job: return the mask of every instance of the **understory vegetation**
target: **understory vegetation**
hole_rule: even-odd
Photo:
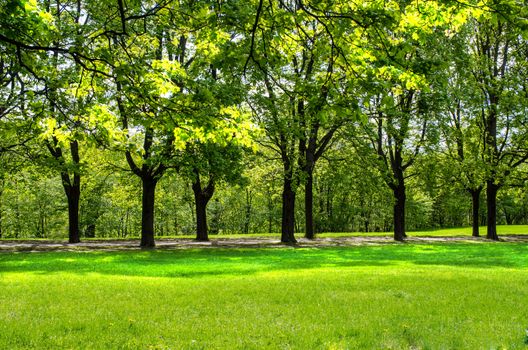
[[[24,171],[5,181],[2,196],[2,237],[7,239],[34,238],[64,239],[68,228],[68,213],[59,177],[40,178]],[[314,191],[317,232],[389,232],[392,228],[392,196],[382,187],[377,189],[361,187],[359,183],[362,175],[358,173],[341,174],[343,182],[339,183],[327,179],[325,174],[315,173],[316,184],[322,183]],[[80,202],[80,233],[85,238],[123,237],[137,237],[141,231],[141,185],[132,178],[103,172],[102,183],[86,184]],[[267,189],[253,183],[245,187],[219,186],[216,194],[207,207],[209,234],[276,233],[281,231],[280,179],[266,183]],[[456,189],[438,194],[434,191],[427,194],[412,188],[409,192],[407,212],[407,231],[415,231],[468,226],[472,223],[471,204],[465,191]],[[175,176],[169,176],[160,181],[157,191],[158,197],[155,208],[155,232],[157,237],[195,234],[196,226],[192,190],[189,184]],[[498,225],[528,225],[528,191],[523,188],[503,189],[498,198]],[[302,202],[296,208],[296,232],[304,232],[303,216],[305,207]],[[484,207],[479,214],[479,225],[486,225],[486,211]],[[340,175],[335,168],[331,169],[324,165],[324,171],[333,171],[333,177]],[[351,190],[344,191],[345,183]],[[482,197],[482,207],[486,203]]]
[[[70,244],[85,238],[140,236],[141,247],[155,247],[155,238],[168,235],[194,234],[197,241],[208,241],[211,234],[279,232],[282,243],[294,244],[301,233],[307,240],[322,232],[393,232],[394,240],[403,241],[411,231],[471,226],[473,236],[480,236],[479,226],[486,225],[486,238],[498,241],[497,224],[528,224],[527,166],[528,154],[528,7],[523,1],[499,0],[429,1],[391,0],[278,0],[133,1],[125,0],[0,0],[0,238],[67,238]]]

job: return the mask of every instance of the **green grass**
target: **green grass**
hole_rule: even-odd
[[[409,232],[409,236],[471,236],[472,231],[471,227],[466,227],[462,228],[456,228],[442,229],[430,231],[423,231]],[[499,236],[502,235],[506,236],[509,235],[528,235],[528,225],[497,225],[497,229]],[[485,237],[486,233],[486,226],[481,226],[479,229],[480,235]]]
[[[461,227],[459,228],[453,228],[422,231],[411,231],[407,233],[411,237],[429,236],[450,237],[464,236],[469,237],[472,233],[472,227]],[[322,238],[339,237],[372,236],[385,236],[392,237],[393,233],[391,232],[345,232],[341,233],[321,233],[316,236]],[[497,225],[498,235],[528,235],[528,225]],[[281,235],[278,233],[256,233],[252,234],[229,234],[211,235],[210,238],[232,238],[236,239],[265,237],[278,239]],[[480,226],[480,235],[485,237],[486,233],[486,226]],[[189,235],[183,236],[168,236],[172,238],[194,238],[194,235]],[[304,233],[296,233],[296,237],[302,237]]]
[[[408,234],[411,237],[435,236],[442,237],[459,237],[461,236],[470,237],[472,233],[472,227],[460,227],[458,228],[452,228],[432,230],[422,231],[409,231]],[[331,233],[323,233],[317,234],[317,237],[323,238],[338,237],[374,236],[383,236],[392,237],[393,233],[391,232],[349,232],[337,233],[333,232]],[[218,238],[236,239],[266,237],[267,238],[280,238],[280,233],[254,233],[252,234],[230,234],[210,235],[211,239]],[[497,225],[497,230],[499,235],[528,235],[528,225]],[[194,239],[194,235],[180,235],[176,236],[165,236],[160,238],[185,238]],[[481,226],[479,229],[481,236],[485,237],[486,233],[486,226]],[[302,237],[303,233],[296,233],[296,237]]]
[[[468,237],[472,234],[472,227],[461,227],[459,228],[452,228],[422,231],[410,231],[406,233],[411,237],[421,237],[425,236],[432,237],[459,237],[463,236]],[[497,229],[499,236],[516,235],[528,235],[528,225],[497,225]],[[320,237],[335,237],[358,236],[362,236],[366,235],[371,236],[392,236],[392,232],[373,232],[365,233],[359,232],[357,233],[324,233],[317,236]],[[479,229],[480,235],[484,237],[486,236],[486,226],[481,226]]]
[[[410,237],[436,236],[441,237],[471,237],[471,227],[461,227],[459,228],[453,228],[422,231],[411,231],[407,232]],[[280,239],[280,233],[252,233],[250,234],[228,234],[210,235],[210,239],[233,239],[256,238]],[[316,236],[320,238],[370,236],[381,236],[392,237],[393,232],[345,232],[337,233],[334,232],[330,233],[321,233]],[[516,235],[528,235],[528,225],[498,225],[497,228],[499,236]],[[111,237],[103,238],[99,237],[93,238],[82,238],[82,241],[103,240],[124,240],[139,239],[139,236],[130,235],[126,237]],[[164,236],[157,236],[156,239],[194,239],[196,235],[166,235]],[[48,241],[51,239],[45,238],[33,238],[22,237],[15,240],[18,241]],[[480,226],[480,233],[484,238],[486,234],[486,226]],[[68,239],[61,237],[52,237],[51,240],[63,242]],[[0,238],[0,242],[13,240],[13,238],[4,238]],[[303,237],[303,233],[299,232],[295,234],[298,238]]]
[[[290,349],[526,349],[525,340],[528,327],[528,245],[513,243],[453,243],[449,244],[398,244],[333,248],[189,249],[142,251],[120,251],[0,253],[0,349],[40,348],[45,349]]]
[[[472,233],[472,227],[460,227],[458,228],[452,228],[422,231],[409,231],[408,234],[411,237],[435,236],[442,237],[458,237],[462,236],[469,237]],[[383,236],[392,237],[393,233],[391,232],[341,232],[337,233],[334,232],[330,233],[321,233],[316,236],[320,238],[343,237],[370,236]],[[270,238],[280,239],[280,233],[252,233],[250,234],[228,234],[210,235],[211,240],[212,239],[218,238],[227,239],[261,238],[259,237]],[[528,235],[528,225],[497,225],[498,235]],[[195,235],[171,235],[167,236],[157,237],[158,239],[171,238],[195,239]],[[485,237],[486,233],[486,226],[481,226],[479,231],[481,236]],[[124,238],[116,238],[118,239],[126,239],[139,238],[139,236],[131,236]],[[302,237],[304,233],[296,233],[296,237]],[[95,238],[96,241],[101,238]]]

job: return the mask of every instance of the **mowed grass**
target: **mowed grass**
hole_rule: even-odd
[[[409,237],[470,237],[472,234],[472,227],[460,227],[458,228],[450,228],[422,231],[411,231],[407,232]],[[497,231],[499,236],[518,235],[528,235],[528,225],[497,225]],[[359,236],[388,236],[392,237],[393,233],[391,232],[370,232],[366,233],[362,232],[356,232],[354,233],[327,233],[319,234],[318,237],[336,237]],[[479,232],[482,237],[485,237],[487,228],[486,226],[479,227]]]
[[[265,349],[526,349],[528,322],[528,246],[523,243],[473,243],[405,244],[321,248],[187,249],[140,251],[29,252],[0,254],[0,349]]]
[[[457,228],[451,228],[421,231],[407,231],[408,237],[470,237],[472,233],[471,227],[459,227]],[[326,232],[316,234],[316,238],[358,237],[369,236],[385,237],[390,238],[393,236],[393,232]],[[280,233],[260,233],[240,234],[222,233],[217,235],[209,234],[210,240],[221,239],[250,239],[257,238],[280,239]],[[498,236],[521,235],[528,235],[528,225],[497,225]],[[7,242],[15,240],[18,241],[40,241],[44,242],[55,241],[67,241],[67,237],[51,237],[45,238],[23,237],[17,238],[5,237],[0,239],[0,243],[4,241]],[[106,240],[119,241],[124,240],[139,239],[140,235],[129,235],[125,237],[108,237],[82,238],[83,242]],[[156,237],[157,240],[170,239],[195,239],[194,233],[189,235],[165,235]],[[480,226],[479,231],[481,236],[486,237],[486,226]],[[295,236],[300,239],[304,236],[304,232],[297,232]]]

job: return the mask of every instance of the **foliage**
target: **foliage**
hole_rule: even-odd
[[[288,229],[300,231],[387,231],[405,222],[410,230],[468,225],[471,221],[469,195],[489,187],[493,190],[476,202],[499,200],[478,213],[479,219],[496,211],[498,223],[527,223],[526,164],[528,157],[526,123],[527,30],[526,7],[511,1],[278,1],[164,1],[160,2],[5,0],[0,2],[0,176],[2,181],[0,226],[3,237],[64,236],[66,210],[79,213],[79,233],[88,237],[136,236],[141,226],[140,197],[150,183],[153,231],[160,236],[191,232],[195,225],[191,182],[198,177],[215,178],[215,196],[208,209],[211,229],[216,233],[285,231],[285,213],[279,206],[286,201]],[[63,185],[69,203],[59,203],[56,182]],[[398,203],[407,214],[395,221],[392,206]],[[157,200],[153,189],[159,181]]]

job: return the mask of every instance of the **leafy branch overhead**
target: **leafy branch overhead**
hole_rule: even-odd
[[[0,157],[6,169],[35,170],[55,179],[66,196],[70,243],[80,241],[83,222],[89,222],[88,236],[96,235],[96,221],[105,219],[104,210],[120,204],[120,223],[111,227],[135,227],[145,248],[155,245],[154,237],[168,226],[177,231],[183,227],[196,229],[198,240],[207,240],[210,224],[219,233],[230,206],[244,215],[231,214],[231,218],[243,217],[242,231],[249,233],[252,220],[265,219],[265,230],[281,230],[281,242],[295,244],[297,231],[303,231],[308,240],[324,229],[363,230],[393,230],[395,240],[404,240],[408,227],[443,225],[448,198],[469,210],[454,210],[452,223],[471,223],[474,235],[478,235],[478,223],[488,222],[488,238],[499,239],[494,228],[497,221],[514,215],[497,214],[502,200],[525,184],[528,134],[526,126],[528,10],[521,2],[501,0],[411,1],[392,0],[338,1],[322,0],[179,1],[83,0],[0,0]],[[125,196],[122,189],[113,193],[96,179],[118,183],[134,193]],[[222,205],[228,191],[244,193],[232,200],[238,204]],[[94,203],[94,208],[83,208],[84,189]],[[478,203],[486,192],[486,220]],[[165,202],[171,202],[172,211],[159,211]],[[254,204],[260,202],[262,214],[256,216]]]

